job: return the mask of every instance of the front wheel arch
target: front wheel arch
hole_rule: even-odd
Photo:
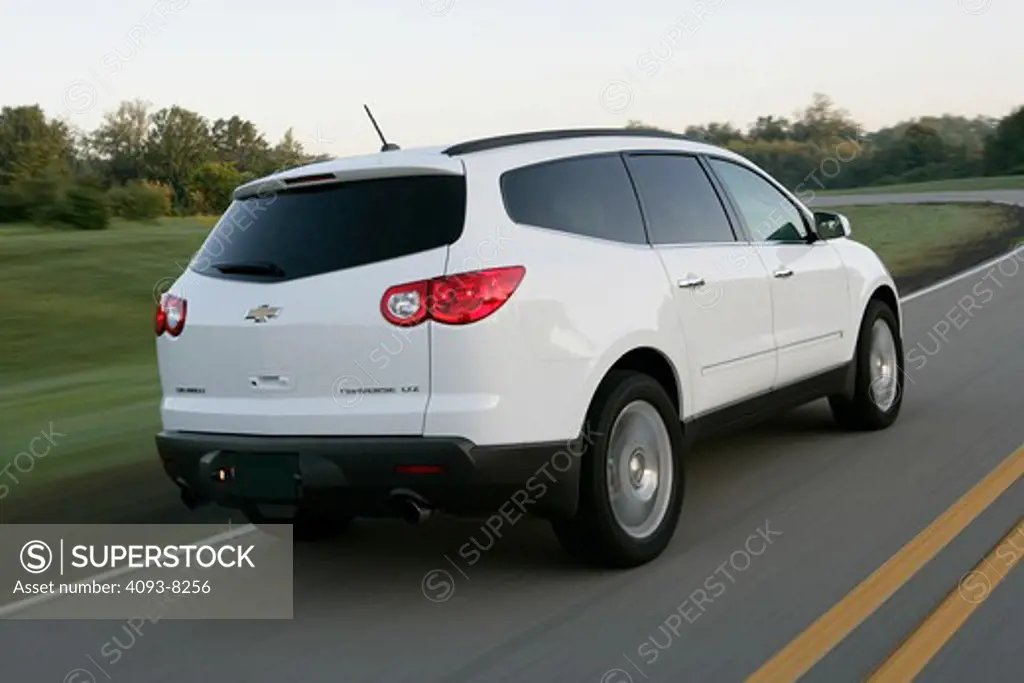
[[[853,329],[857,331],[858,337],[866,315],[874,302],[879,302],[889,308],[895,317],[898,335],[902,340],[902,321],[901,308],[898,297],[894,289],[888,284],[882,284],[876,287],[860,309],[859,316],[853,323]],[[854,340],[853,355],[847,370],[842,396],[848,399],[852,399],[856,390],[856,375],[857,339]]]
[[[893,288],[886,284],[883,284],[876,288],[871,295],[861,311],[861,321],[866,313],[868,308],[873,301],[880,301],[889,307],[892,311],[896,319],[898,331],[902,337],[902,322],[901,309],[898,297]]]
[[[905,374],[903,365],[904,353],[897,312],[883,300],[871,299],[858,328],[858,335],[854,357],[850,364],[846,391],[829,397],[829,403],[836,420],[844,427],[855,430],[874,430],[887,428],[896,420],[902,404]],[[875,381],[871,377],[870,365],[873,327],[886,318],[885,322],[892,336],[889,344],[895,344],[893,351],[895,365],[893,369],[896,394],[892,405],[884,407],[876,406],[874,398]]]

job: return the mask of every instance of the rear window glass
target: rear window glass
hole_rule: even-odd
[[[233,201],[191,263],[192,269],[206,275],[229,277],[250,277],[244,266],[272,264],[276,272],[275,280],[302,278],[408,255],[452,244],[460,237],[463,229],[466,197],[465,180],[462,176],[432,175],[367,180],[282,191],[276,194]],[[221,272],[225,263],[236,268],[227,268],[230,274]]]

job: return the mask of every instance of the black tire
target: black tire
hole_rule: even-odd
[[[582,454],[579,506],[574,517],[567,519],[552,519],[555,534],[566,551],[577,560],[602,567],[625,568],[642,565],[658,557],[669,544],[678,523],[685,489],[684,460],[685,441],[677,410],[661,385],[649,376],[638,372],[616,370],[609,373],[598,389],[587,416],[587,422],[597,436]],[[670,443],[673,474],[666,512],[655,530],[641,540],[629,535],[615,519],[608,491],[607,451],[613,425],[625,407],[638,400],[648,403],[657,411],[666,429]]]
[[[855,388],[852,398],[841,395],[829,396],[829,402],[834,418],[844,428],[857,431],[869,431],[887,428],[896,420],[902,405],[905,379],[903,346],[895,313],[888,305],[876,299],[870,303],[866,310],[860,327],[855,357]],[[870,357],[873,327],[879,319],[889,326],[896,349],[896,393],[894,402],[884,411],[875,401],[873,396],[877,388],[873,387],[870,368]]]
[[[283,535],[280,525],[288,525],[292,527],[290,537],[297,542],[317,542],[331,539],[341,535],[347,530],[354,517],[350,516],[327,519],[316,518],[306,514],[300,508],[293,517],[281,518],[270,518],[263,515],[256,506],[246,506],[241,510],[250,523],[271,536],[282,537],[288,537],[287,533]]]

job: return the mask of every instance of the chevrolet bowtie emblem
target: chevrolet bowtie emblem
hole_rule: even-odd
[[[277,317],[281,309],[278,307],[273,307],[265,304],[249,310],[245,316],[245,320],[251,320],[257,323],[264,323]]]

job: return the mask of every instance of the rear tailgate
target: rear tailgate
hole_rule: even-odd
[[[165,429],[243,434],[306,435],[420,435],[430,391],[429,323],[406,329],[389,325],[379,310],[382,294],[392,285],[444,274],[449,246],[461,236],[465,213],[465,181],[461,175],[434,171],[428,175],[385,174],[390,177],[326,182],[318,181],[235,200],[172,292],[187,300],[186,324],[179,337],[160,336],[157,346],[163,393],[162,414]]]

